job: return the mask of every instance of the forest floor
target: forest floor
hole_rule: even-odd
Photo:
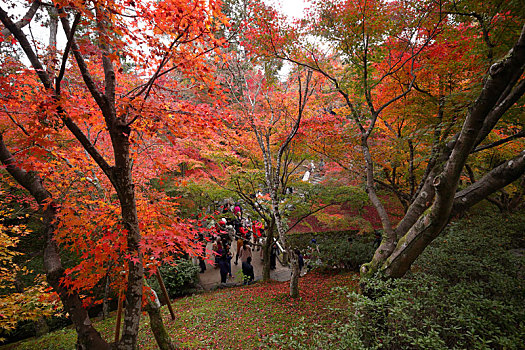
[[[185,349],[271,349],[280,348],[280,339],[291,337],[293,327],[301,327],[301,335],[299,341],[306,346],[311,342],[317,328],[321,327],[326,330],[334,326],[334,321],[346,319],[348,299],[346,293],[357,288],[356,275],[352,273],[322,274],[311,272],[299,279],[300,297],[296,299],[289,298],[289,283],[276,281],[260,282],[251,285],[206,292],[173,300],[176,319],[172,320],[166,307],[163,307],[163,316],[170,335],[179,347]],[[70,327],[40,337],[1,347],[2,350],[13,349],[75,349],[76,332]],[[142,319],[138,348],[143,350],[157,349],[149,324],[149,319],[145,315]],[[96,327],[108,341],[114,337],[115,315],[109,318],[95,323]],[[333,287],[348,287],[344,291]]]

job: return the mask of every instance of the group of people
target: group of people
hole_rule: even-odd
[[[217,238],[213,245],[212,249],[215,253],[215,267],[220,269],[221,283],[226,283],[228,278],[232,278],[231,262],[233,258],[229,243],[221,238]],[[255,278],[253,265],[251,264],[252,260],[252,251],[247,241],[244,241],[240,249],[238,248],[234,264],[237,265],[239,259],[241,260],[244,284],[248,284],[254,281]]]
[[[235,266],[241,261],[241,266],[245,285],[253,282],[255,278],[252,262],[252,250],[251,245],[257,245],[262,257],[262,251],[260,247],[263,234],[263,227],[260,223],[251,221],[247,215],[243,215],[243,210],[239,203],[233,205],[226,203],[220,208],[219,212],[223,217],[214,225],[215,233],[215,237],[212,248],[215,255],[215,268],[220,269],[221,283],[226,283],[229,278],[233,278],[231,271],[231,265],[233,258],[231,247],[232,243],[236,243]],[[203,269],[201,265],[201,273]]]
[[[238,265],[240,260],[244,284],[249,284],[253,282],[255,278],[252,262],[254,255],[254,251],[251,246],[256,246],[262,260],[263,257],[264,231],[263,225],[258,222],[252,222],[248,215],[243,215],[243,211],[240,203],[231,204],[227,202],[214,214],[222,216],[219,220],[211,224],[212,250],[214,254],[214,267],[220,271],[220,282],[224,283],[233,278],[232,271],[232,260],[235,265]],[[270,246],[270,270],[276,269],[277,258],[279,251],[277,241]],[[298,260],[300,269],[304,266],[303,254],[296,250]],[[204,273],[206,269],[206,264],[202,256],[199,259],[200,272]],[[203,244],[203,257],[206,248],[206,241],[201,235],[199,239]],[[231,246],[235,247],[235,257],[232,253]]]

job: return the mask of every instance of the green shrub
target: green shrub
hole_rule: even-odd
[[[347,236],[336,235],[332,236],[325,236],[317,240],[318,248],[314,250],[312,246],[304,251],[306,255],[309,259],[308,263],[311,267],[325,269],[346,269],[358,271],[360,266],[372,259],[375,249],[373,245],[373,241],[370,237],[356,236]]]
[[[485,293],[484,283],[466,281],[451,286],[446,280],[429,274],[418,273],[409,278],[386,282],[376,279],[368,281],[369,287],[375,289],[374,298],[355,294],[349,295],[354,301],[355,312],[350,314],[349,327],[345,336],[348,340],[347,344],[350,348],[423,349],[520,349],[525,340],[524,332],[525,328],[523,309],[514,300],[507,303],[488,297]]]
[[[199,267],[194,264],[191,260],[183,259],[175,261],[174,265],[166,265],[161,267],[160,271],[169,296],[172,297],[178,297],[190,294],[196,291],[199,282],[198,275]],[[150,280],[150,285],[157,293],[161,298],[161,290],[156,278],[152,277]]]

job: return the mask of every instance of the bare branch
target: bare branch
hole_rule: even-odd
[[[521,131],[513,135],[503,139],[497,141],[487,145],[478,147],[470,153],[474,153],[482,151],[488,149],[493,148],[519,138],[525,137],[525,131]]]
[[[55,82],[55,90],[57,95],[60,95],[60,88],[61,82],[65,73],[66,66],[68,58],[69,52],[73,43],[74,34],[81,17],[80,13],[76,13],[74,21],[70,32],[68,35],[68,39],[66,47],[64,51],[61,67],[59,74]]]
[[[104,100],[103,95],[97,87],[90,73],[86,63],[75,40],[71,35],[72,31],[68,22],[66,13],[64,12],[62,8],[58,8],[59,17],[67,37],[72,39],[71,44],[76,61],[86,86],[102,111],[107,110],[107,102]]]

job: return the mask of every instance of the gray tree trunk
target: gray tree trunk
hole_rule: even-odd
[[[292,270],[291,274],[290,287],[290,297],[293,298],[298,298],[299,296],[299,281],[300,273],[298,261],[298,257],[294,250],[289,251],[290,255],[291,269]]]
[[[265,242],[262,248],[263,250],[263,281],[270,281],[270,271],[271,273],[270,264],[271,248],[274,238],[274,221],[272,220],[270,224],[266,229],[267,235]]]

